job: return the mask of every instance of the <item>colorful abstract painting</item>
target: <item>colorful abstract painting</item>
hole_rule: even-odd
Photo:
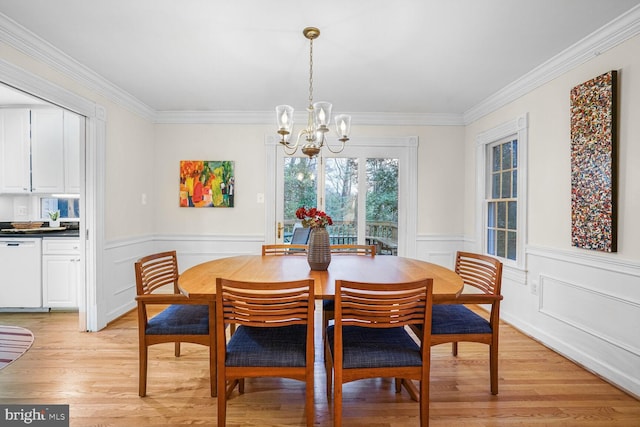
[[[235,194],[234,162],[230,161],[206,161],[200,160],[196,161],[184,160],[180,162],[180,180],[179,207],[233,207]]]
[[[616,209],[617,143],[617,71],[610,71],[573,88],[570,95],[571,105],[571,187],[572,245],[579,248],[610,252],[617,251]]]

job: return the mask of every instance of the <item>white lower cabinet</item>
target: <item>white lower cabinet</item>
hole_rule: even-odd
[[[78,307],[77,293],[80,282],[80,248],[79,241],[74,239],[43,239],[42,253],[43,301],[43,307],[56,308],[74,309]]]

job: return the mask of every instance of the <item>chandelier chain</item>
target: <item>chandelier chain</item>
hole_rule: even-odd
[[[310,63],[309,76],[309,107],[312,108],[313,100],[313,39],[310,39],[310,58],[309,65]]]

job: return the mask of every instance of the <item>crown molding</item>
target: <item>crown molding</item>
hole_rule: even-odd
[[[640,31],[640,6],[637,6],[584,38],[507,86],[498,91],[464,113],[464,124],[467,125],[500,108],[586,62],[606,51],[637,35]]]
[[[77,81],[94,92],[149,120],[153,120],[155,111],[125,91],[119,88],[96,73],[44,40],[9,18],[5,15],[0,13],[0,39],[17,50],[57,70],[66,76]]]

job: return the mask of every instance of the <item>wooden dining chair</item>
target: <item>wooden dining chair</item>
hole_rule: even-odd
[[[459,297],[439,302],[433,306],[433,316],[431,340],[431,346],[446,343],[452,343],[452,352],[455,357],[458,352],[458,342],[475,342],[489,345],[490,373],[490,388],[493,395],[498,395],[498,352],[499,330],[499,314],[500,302],[503,298],[501,294],[502,264],[498,259],[485,255],[466,252],[458,252],[456,257],[455,272],[463,278],[466,289]],[[490,308],[487,316],[481,316],[464,305],[466,304],[486,305]],[[420,333],[419,326],[416,330]]]
[[[343,244],[335,244],[330,246],[330,250],[332,255],[338,255],[342,254],[347,255],[357,255],[376,256],[376,246],[374,245]]]
[[[342,426],[342,406],[343,384],[364,378],[393,377],[420,381],[420,426],[428,426],[429,414],[430,340],[433,280],[429,278],[414,282],[387,284],[364,283],[336,280],[335,307],[335,323],[327,328],[325,342],[325,364],[327,379],[327,395],[330,400],[333,383],[334,426]],[[416,343],[404,326],[421,326],[421,346]],[[397,385],[396,392],[401,391]]]
[[[306,255],[308,246],[301,244],[266,244],[262,246],[262,255],[274,255],[278,256],[283,255]]]
[[[349,255],[376,256],[376,246],[374,245],[341,244],[330,245],[330,250],[332,255]],[[323,337],[330,320],[334,318],[334,300],[323,300],[322,323],[323,327],[322,331]]]
[[[224,426],[226,421],[227,394],[239,381],[241,385],[239,393],[244,393],[244,379],[254,377],[285,377],[306,382],[306,426],[313,426],[314,422],[314,283],[313,279],[286,282],[266,283],[235,281],[217,278],[216,283],[216,323],[218,332],[217,345],[218,381],[218,426]],[[235,332],[227,342],[225,338],[224,329],[226,325],[237,325]]]
[[[214,310],[214,299],[194,299],[182,294],[178,286],[178,268],[176,251],[167,251],[143,257],[135,262],[139,341],[139,395],[142,397],[146,395],[148,356],[148,346],[164,343],[175,343],[175,356],[180,357],[180,343],[185,342],[203,345],[209,347],[209,363],[211,396],[216,397],[216,382]],[[157,315],[151,315],[159,311]]]

